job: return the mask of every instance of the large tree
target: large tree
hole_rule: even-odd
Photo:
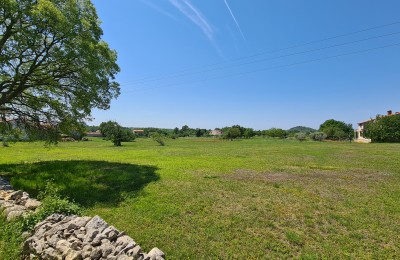
[[[354,133],[354,129],[353,129],[351,124],[348,124],[342,121],[338,121],[333,119],[329,119],[324,122],[324,123],[320,125],[319,131],[324,133],[326,134],[326,138],[332,140],[342,140],[346,139],[351,141],[353,137]]]
[[[56,133],[76,127],[91,116],[92,108],[108,109],[111,100],[119,95],[119,85],[114,81],[114,77],[119,71],[116,52],[110,49],[106,42],[101,39],[102,32],[95,8],[89,0],[0,0],[0,124],[7,124],[11,122],[15,125],[22,126],[27,133],[34,133],[38,130],[48,136],[56,137]]]
[[[400,142],[400,114],[389,116],[383,116],[379,115],[373,120],[369,122],[365,125],[364,132],[364,136],[371,139],[373,143],[374,142]]]

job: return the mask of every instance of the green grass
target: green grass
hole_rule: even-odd
[[[48,179],[53,179],[63,194],[85,207],[86,214],[97,214],[116,227],[127,232],[148,252],[154,245],[162,249],[169,259],[185,259],[218,258],[222,259],[297,258],[307,259],[336,258],[382,259],[395,258],[400,254],[399,242],[400,226],[400,144],[373,144],[301,142],[286,140],[257,139],[234,141],[221,141],[213,139],[186,139],[168,140],[163,147],[149,139],[139,139],[132,143],[124,143],[124,147],[113,147],[110,141],[95,139],[89,142],[63,143],[46,149],[42,143],[17,143],[8,148],[0,148],[0,174],[9,178],[14,186],[36,195]],[[0,239],[0,252],[4,247]]]

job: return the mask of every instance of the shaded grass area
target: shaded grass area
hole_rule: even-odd
[[[106,206],[116,206],[127,197],[135,195],[138,192],[147,184],[153,181],[157,181],[159,176],[156,172],[157,168],[152,166],[136,165],[124,163],[113,163],[105,161],[70,160],[72,161],[50,161],[16,164],[6,164],[0,165],[0,173],[2,173],[3,177],[11,179],[12,186],[16,189],[21,189],[28,192],[31,196],[37,196],[38,192],[43,190],[48,181],[52,181],[58,188],[61,195],[65,196],[85,207],[91,207],[97,204],[103,204]]]
[[[324,259],[328,258],[393,259],[399,255],[400,213],[400,144],[366,144],[299,142],[286,140],[256,139],[229,142],[212,139],[187,139],[169,140],[163,148],[150,140],[141,139],[118,148],[103,140],[95,139],[84,143],[64,143],[48,149],[39,143],[18,143],[8,148],[0,148],[0,174],[7,174],[13,184],[31,189],[34,193],[45,179],[54,177],[64,194],[85,205],[87,214],[98,214],[121,230],[125,230],[147,251],[156,246],[165,251],[169,259],[257,259],[280,258]],[[87,186],[95,191],[91,198],[89,192],[85,196],[76,191]]]

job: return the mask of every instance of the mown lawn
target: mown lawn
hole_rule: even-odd
[[[122,147],[113,147],[111,142],[97,139],[88,142],[64,143],[48,148],[41,143],[16,143],[7,148],[0,148],[0,175],[8,177],[16,188],[23,189],[34,195],[44,186],[46,180],[51,179],[58,185],[63,193],[85,207],[87,214],[93,215],[97,214],[121,230],[125,230],[147,251],[156,246],[162,249],[169,259],[188,259],[217,258],[221,259],[298,258],[308,259],[337,258],[383,259],[397,258],[400,254],[400,144],[373,144],[300,142],[288,140],[259,139],[233,141],[223,141],[212,139],[187,139],[169,140],[163,148],[149,139],[139,139]]]

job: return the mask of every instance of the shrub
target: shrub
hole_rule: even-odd
[[[297,133],[296,135],[295,133],[295,138],[299,141],[301,142],[306,140],[307,139],[307,135],[304,133]]]
[[[165,136],[157,132],[155,132],[151,133],[151,135],[152,139],[158,143],[159,145],[164,146],[165,144]]]
[[[316,141],[320,141],[320,142],[326,139],[327,135],[325,133],[321,132],[316,132],[312,133],[309,135],[311,139],[312,140]]]
[[[42,204],[36,211],[24,217],[23,220],[24,230],[31,230],[35,225],[49,216],[56,213],[67,215],[81,215],[82,210],[78,204],[71,202],[68,199],[60,197],[58,188],[50,180],[46,185],[43,191],[39,192],[38,197]]]

